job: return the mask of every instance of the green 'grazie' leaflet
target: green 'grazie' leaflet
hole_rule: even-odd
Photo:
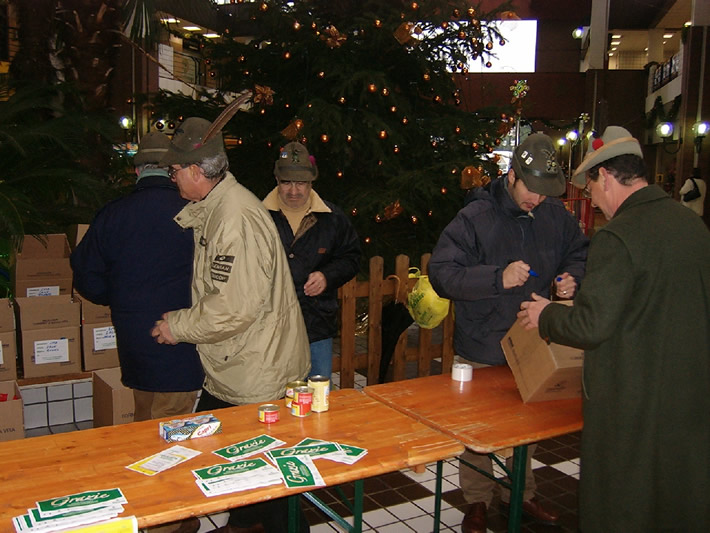
[[[90,491],[53,498],[37,502],[37,508],[42,517],[47,517],[54,516],[72,511],[77,511],[94,508],[98,506],[105,506],[111,504],[126,504],[127,500],[118,487],[113,489]]]

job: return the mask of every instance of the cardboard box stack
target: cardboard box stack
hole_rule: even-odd
[[[46,296],[68,295],[71,293],[72,273],[69,260],[70,252],[68,240],[65,234],[51,234],[46,236],[45,244],[33,236],[25,235],[21,252],[17,254],[14,272],[14,296],[19,297]]]
[[[17,352],[16,329],[14,307],[10,299],[0,299],[0,381],[11,381],[17,379],[16,360]]]
[[[5,441],[21,439],[25,436],[24,432],[23,403],[20,390],[16,381],[0,381],[0,441]]]
[[[110,308],[92,303],[86,300],[81,300],[81,323],[82,335],[83,369],[89,371],[115,367],[119,366],[115,330],[111,320]],[[81,299],[76,295],[74,299]]]
[[[506,358],[511,369],[522,398],[525,403],[539,401],[573,398],[581,396],[582,382],[583,351],[578,349],[553,343],[549,344],[539,336],[537,329],[526,330],[518,319],[500,342]],[[564,302],[555,302],[556,305]]]
[[[23,369],[25,378],[40,377],[77,373],[81,371],[80,316],[80,302],[73,300],[68,294],[58,296],[32,297],[20,297],[15,299],[19,310]]]
[[[93,427],[117,425],[133,422],[134,418],[134,402],[132,390],[123,386],[120,380],[121,375],[119,367],[93,371]]]

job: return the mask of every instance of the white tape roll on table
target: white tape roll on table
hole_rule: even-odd
[[[458,381],[471,381],[472,379],[473,369],[472,365],[460,363],[452,365],[452,379]]]

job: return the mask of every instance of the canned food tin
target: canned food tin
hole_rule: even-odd
[[[291,414],[298,417],[304,417],[310,415],[312,409],[313,389],[306,386],[304,387],[295,387],[294,389],[293,400],[291,406]]]
[[[320,375],[308,377],[308,387],[313,388],[312,412],[324,412],[329,410],[329,399],[330,381],[328,377]]]
[[[258,407],[258,418],[260,422],[265,423],[271,423],[278,422],[280,418],[279,413],[279,406],[275,404],[265,404]]]
[[[294,389],[298,387],[304,387],[308,384],[304,381],[295,381],[287,383],[286,388],[286,407],[291,407],[294,393]]]

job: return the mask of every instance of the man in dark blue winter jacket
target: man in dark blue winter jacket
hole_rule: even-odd
[[[151,329],[165,312],[190,306],[193,248],[192,232],[177,225],[173,218],[187,203],[179,194],[166,169],[158,166],[158,162],[167,150],[170,140],[164,133],[152,132],[144,136],[134,160],[138,177],[134,190],[127,196],[109,203],[100,210],[71,257],[75,290],[84,298],[97,304],[110,306],[116,337],[123,384],[134,391],[136,421],[191,413],[205,376],[194,344],[182,343],[175,345],[157,344],[151,335]]]
[[[429,262],[428,271],[433,287],[440,296],[454,300],[456,321],[454,343],[458,361],[478,366],[505,365],[506,361],[499,342],[515,321],[521,302],[529,299],[532,292],[549,297],[552,285],[560,298],[572,298],[583,275],[588,243],[575,218],[557,198],[566,190],[565,178],[556,160],[556,151],[549,137],[539,133],[530,135],[514,151],[510,170],[505,176],[471,192],[466,205],[442,233]],[[467,502],[471,504],[462,524],[462,533],[486,533],[487,509],[491,503],[495,482],[463,465],[459,470],[460,484]],[[557,513],[545,509],[535,497],[535,484],[530,465],[534,447],[529,448],[523,511],[542,523],[555,523],[559,517]],[[489,456],[466,451],[461,458],[485,471],[493,471]],[[509,497],[506,490],[501,496],[504,501]]]

